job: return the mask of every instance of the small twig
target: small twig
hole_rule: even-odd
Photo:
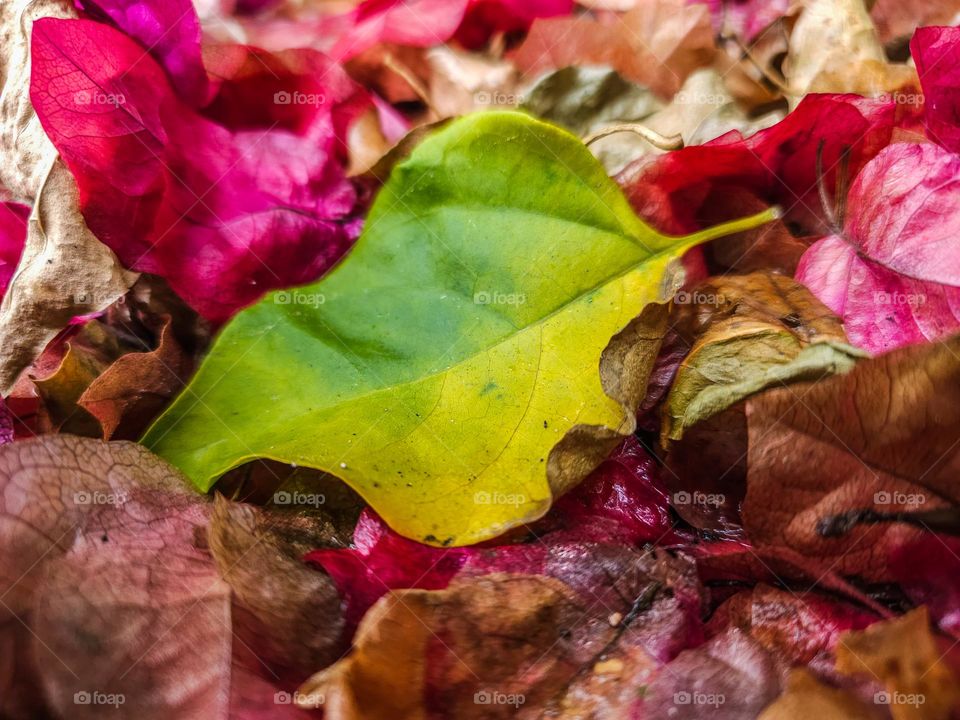
[[[664,150],[676,150],[684,147],[682,135],[664,136],[644,125],[636,123],[620,124],[607,127],[593,133],[583,139],[584,144],[588,146],[600,139],[617,133],[628,132],[638,135],[657,148]]]

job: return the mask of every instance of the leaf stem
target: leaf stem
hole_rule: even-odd
[[[687,236],[690,246],[698,245],[722,237],[749,230],[780,219],[783,213],[779,206],[772,206],[762,212],[736,220],[717,225]]]

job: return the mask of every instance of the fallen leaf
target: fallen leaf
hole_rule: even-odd
[[[917,30],[926,26],[954,26],[960,21],[960,3],[956,0],[877,0],[872,3],[871,17],[876,27],[879,38],[886,45],[911,38]]]
[[[609,125],[638,122],[647,118],[661,108],[662,104],[649,89],[625,79],[612,69],[598,66],[570,66],[547,74],[523,93],[522,108],[544,119],[564,127],[579,136],[586,136]]]
[[[282,676],[308,668],[323,667],[338,659],[343,650],[344,622],[339,594],[328,576],[309,568],[302,561],[294,540],[316,547],[322,536],[316,532],[316,519],[307,519],[298,526],[293,515],[286,523],[280,513],[268,513],[252,506],[231,502],[217,495],[208,531],[210,551],[224,581],[229,584],[234,594],[233,627],[246,646],[254,651],[260,663],[269,663],[272,671]]]
[[[847,372],[865,355],[848,345],[840,321],[805,288],[788,277],[766,273],[755,273],[750,275],[720,277],[697,286],[692,291],[679,293],[675,299],[674,325],[689,344],[690,352],[680,366],[666,401],[661,438],[663,442],[680,439],[688,428],[765,389]]]
[[[841,233],[829,235],[811,246],[798,265],[796,277],[843,320],[850,342],[876,354],[902,346],[941,339],[960,329],[960,268],[955,228],[960,227],[960,202],[955,191],[960,184],[960,158],[933,144],[895,143],[882,150],[858,175],[848,194],[846,220]]]
[[[805,0],[790,37],[790,50],[784,65],[784,74],[793,95],[791,99],[794,106],[805,95],[812,92],[827,93],[855,93],[867,96],[884,95],[916,82],[916,72],[912,67],[888,63],[864,0]]]
[[[707,714],[718,720],[737,720],[754,716],[780,693],[781,669],[777,659],[748,635],[736,629],[730,629],[725,634],[716,636],[700,647],[684,651],[656,676],[644,692],[642,717],[652,720],[665,720],[678,717],[703,717]]]
[[[771,391],[747,401],[749,434],[748,489],[743,511],[746,530],[755,545],[789,548],[841,573],[881,581],[891,576],[887,560],[891,549],[916,539],[919,531],[900,524],[858,525],[836,538],[820,522],[861,508],[883,512],[936,508],[960,500],[954,480],[960,458],[956,441],[960,405],[954,395],[959,387],[960,364],[955,360],[960,341],[956,338],[940,343],[906,348],[860,363],[846,375]]]
[[[44,414],[49,424],[48,432],[60,432],[89,437],[95,437],[100,434],[97,420],[78,405],[78,401],[83,393],[109,365],[99,354],[75,343],[68,343],[66,352],[60,364],[53,373],[46,377],[30,377],[43,403]]]
[[[168,315],[161,326],[158,348],[148,352],[126,354],[111,365],[96,374],[76,399],[76,403],[99,421],[104,439],[133,440],[138,438],[186,383],[193,369],[193,359],[186,354],[173,333],[172,321]]]
[[[769,652],[791,666],[805,666],[811,663],[821,664],[826,656],[830,658],[841,634],[851,630],[862,630],[880,619],[875,614],[822,593],[812,592],[796,592],[775,588],[765,584],[760,584],[750,590],[742,591],[726,601],[713,613],[707,632],[720,633],[733,626],[755,640]]]
[[[500,107],[507,108],[517,105],[522,98],[517,89],[518,76],[512,63],[471,53],[465,53],[441,45],[426,52],[426,59],[430,69],[429,86],[429,100],[431,109],[441,118],[455,117],[479,110]]]
[[[759,716],[758,720],[804,720],[815,717],[819,720],[877,720],[879,714],[864,704],[861,700],[842,689],[834,688],[821,682],[806,669],[793,669],[787,679],[784,693]]]
[[[356,489],[398,532],[434,545],[469,545],[544,515],[555,496],[578,484],[635,425],[635,416],[660,336],[633,319],[671,290],[671,265],[685,250],[715,236],[766,221],[768,213],[684,239],[664,238],[639,221],[589,152],[567,132],[517,113],[489,112],[458,120],[419,145],[380,192],[359,245],[347,263],[316,285],[273,295],[239,316],[226,328],[182,397],[149,430],[143,441],[186,471],[201,488],[209,488],[218,474],[260,455],[334,473]],[[478,493],[508,493],[517,502],[479,506],[471,499]],[[221,417],[255,406],[259,413],[231,420],[232,438],[223,437]],[[522,262],[504,251],[507,236],[526,247]],[[291,370],[312,370],[297,374],[298,394],[288,395]],[[387,421],[368,432],[357,432],[371,417]],[[425,258],[399,272],[400,258]],[[202,405],[192,402],[193,392],[204,397]]]
[[[960,703],[960,689],[956,678],[944,660],[944,654],[930,630],[929,616],[925,608],[919,608],[900,617],[878,623],[862,631],[844,633],[837,646],[837,670],[850,675],[868,674],[883,682],[887,691],[875,697],[875,702],[887,705],[894,720],[948,720]]]
[[[601,19],[594,19],[587,15],[537,20],[533,24],[527,37],[511,57],[526,77],[537,77],[546,71],[577,65],[599,65],[613,68],[625,78],[650,88],[665,98],[673,97],[685,79],[694,69],[710,64],[716,51],[708,8],[702,5],[689,5],[683,0],[653,0],[641,3],[622,16],[608,15]]]
[[[0,307],[0,395],[9,393],[21,372],[29,366],[51,340],[75,317],[98,312],[109,306],[137,280],[137,274],[124,270],[113,253],[90,232],[80,214],[77,188],[68,170],[54,155],[30,216],[26,243],[20,263]]]

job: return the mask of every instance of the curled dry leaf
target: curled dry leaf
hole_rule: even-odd
[[[467,53],[444,46],[438,46],[426,52],[426,60],[430,69],[428,90],[430,107],[441,119],[460,116],[474,111],[500,106],[507,107],[517,105],[521,97],[517,91],[518,74],[512,63],[472,53]]]
[[[163,319],[158,347],[150,352],[130,353],[120,358],[101,373],[97,374],[76,399],[78,405],[99,421],[104,439],[134,440],[140,437],[150,423],[185,384],[193,368],[193,359],[185,353],[174,334],[171,317]]]
[[[719,276],[675,297],[673,325],[690,346],[690,352],[680,366],[666,401],[662,434],[663,441],[680,439],[686,429],[764,389],[849,371],[865,354],[848,345],[840,321],[804,287],[788,277],[766,272],[742,276]]]
[[[806,669],[796,669],[791,673],[785,693],[760,716],[760,720],[803,720],[814,717],[830,720],[873,720],[880,717],[891,717],[895,720],[946,720],[952,716],[960,697],[956,678],[945,659],[951,648],[942,646],[932,633],[926,608],[919,608],[900,617],[876,623],[865,630],[849,631],[841,635],[836,647],[836,668],[842,675],[869,679],[873,689],[870,706],[850,690],[838,689],[822,683]]]
[[[76,18],[77,12],[71,0],[11,0],[0,5],[0,46],[4,51],[0,59],[0,173],[0,192],[10,193],[15,199],[32,202],[37,195],[55,153],[54,149],[44,132],[29,100],[30,62],[30,33],[33,20],[42,17]]]
[[[111,250],[98,241],[87,227],[80,213],[78,191],[70,173],[53,152],[48,174],[40,187],[28,224],[27,240],[20,263],[0,306],[0,393],[7,394],[19,375],[73,317],[101,311],[125,293],[136,280],[137,274],[124,270]]]
[[[855,574],[877,581],[892,579],[888,561],[890,550],[917,537],[918,531],[894,524],[855,527],[841,537],[828,537],[831,523],[821,524],[825,519],[864,509],[882,512],[929,509],[960,501],[956,478],[960,468],[960,447],[957,443],[957,429],[960,425],[960,368],[956,360],[960,345],[960,336],[940,343],[901,349],[875,359],[862,361],[846,375],[771,391],[748,401],[749,450],[747,495],[744,506],[744,526],[755,545],[790,548],[844,574]]]
[[[916,71],[909,66],[888,63],[864,0],[806,0],[791,34],[789,54],[784,67],[784,74],[793,95],[791,99],[794,106],[807,93],[843,93],[852,92],[869,96],[876,96],[891,92],[916,82]]]
[[[799,668],[791,671],[787,679],[784,694],[764,710],[757,720],[807,720],[812,717],[821,720],[879,720],[880,716],[877,708],[868,706],[861,700],[842,689],[832,687],[822,682],[814,675],[806,669]]]
[[[886,688],[886,696],[880,701],[888,703],[894,720],[945,720],[952,716],[960,697],[960,685],[944,658],[946,654],[932,633],[927,608],[919,608],[899,617],[878,623],[864,630],[845,633],[840,639],[836,649],[838,670],[848,675],[868,675],[880,681]]]
[[[80,214],[77,190],[67,169],[57,160],[57,152],[47,138],[29,100],[30,66],[29,40],[33,22],[40,17],[74,18],[77,12],[69,0],[15,0],[0,6],[0,44],[4,49],[0,73],[0,186],[16,197],[33,203],[26,243],[17,271],[0,308],[0,393],[7,395],[20,373],[37,357],[45,345],[75,316],[102,310],[128,289],[137,276],[122,269],[113,253],[99,242],[87,228]]]

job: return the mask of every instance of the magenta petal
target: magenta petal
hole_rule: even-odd
[[[344,175],[341,137],[363,94],[331,60],[314,51],[296,51],[272,58],[270,72],[246,69],[264,58],[244,50],[208,112],[230,123],[230,128],[198,114],[175,97],[161,68],[132,40],[108,26],[85,20],[46,19],[34,24],[31,98],[46,131],[77,180],[85,220],[97,237],[114,250],[127,267],[164,276],[176,292],[207,318],[222,321],[269,290],[313,281],[333,265],[350,246],[356,191]],[[238,115],[226,96],[241,84],[251,107],[263,111]]]
[[[925,122],[928,135],[943,147],[953,151],[960,151],[960,28],[950,27],[927,27],[917,29],[910,45],[911,54],[915,61],[925,100],[924,107]]]
[[[209,85],[201,54],[201,30],[198,17],[191,0],[83,0],[81,4],[84,10],[95,15],[98,11],[107,17],[121,30],[142,44],[164,68],[181,99],[193,106],[202,106],[208,99]]]
[[[23,251],[27,232],[27,222],[31,209],[18,203],[6,202],[0,202],[0,298],[4,294],[16,269]]]
[[[795,276],[843,320],[849,340],[875,354],[906,345],[935,340],[960,330],[960,158],[935,145],[896,143],[884,149],[864,168],[851,188],[847,202],[848,216],[843,237],[832,235],[817,242],[804,254]]]

